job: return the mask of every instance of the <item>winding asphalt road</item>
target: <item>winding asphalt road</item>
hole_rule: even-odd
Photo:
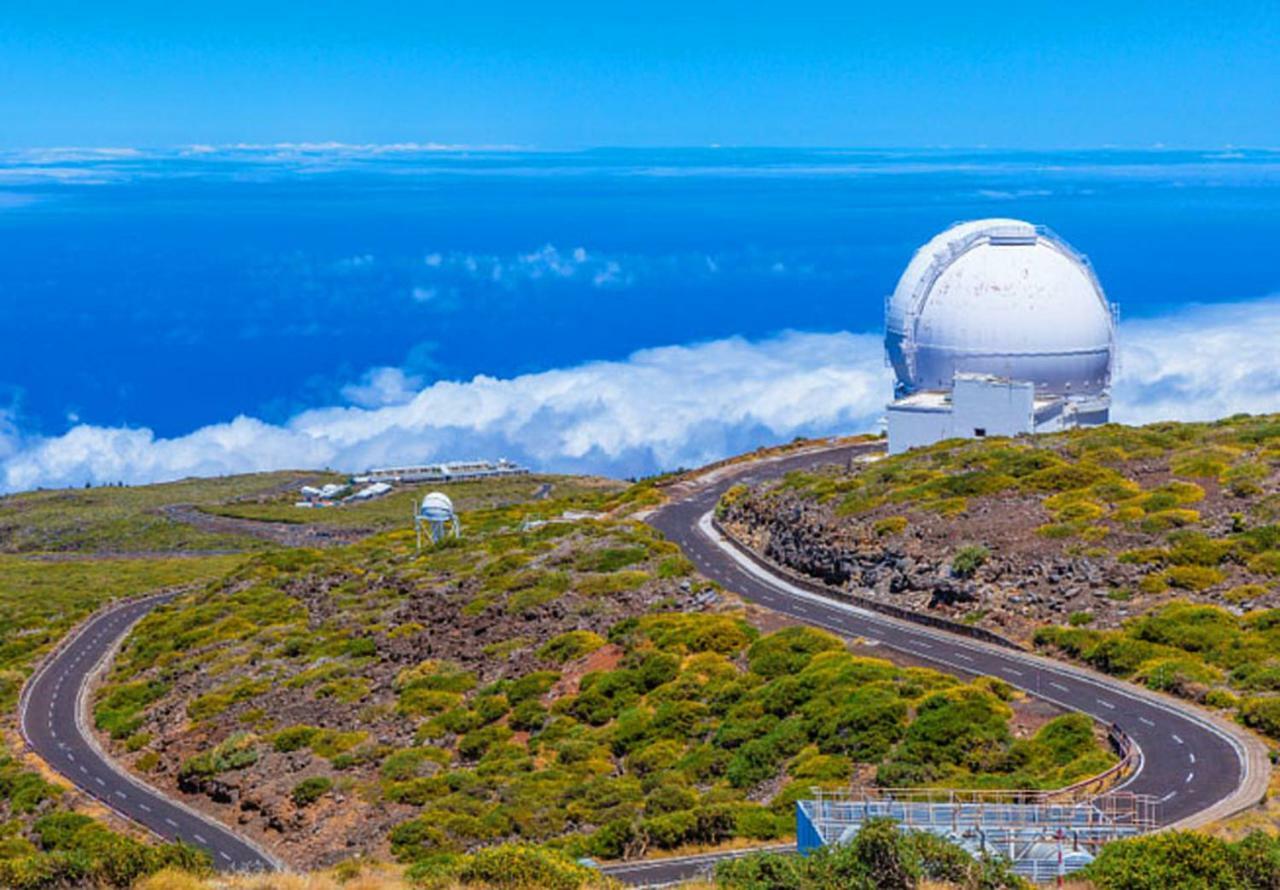
[[[1242,730],[1177,701],[1083,669],[890,618],[796,586],[761,562],[722,539],[710,523],[711,511],[723,491],[736,482],[757,482],[797,469],[847,461],[878,447],[866,444],[810,452],[727,468],[700,484],[685,484],[648,521],[681,547],[701,573],[757,604],[848,637],[861,637],[957,674],[995,676],[1037,697],[1108,723],[1118,723],[1141,750],[1140,764],[1122,787],[1158,799],[1161,824],[1185,827],[1230,814],[1261,799],[1269,776],[1265,749]],[[58,772],[109,807],[167,839],[180,839],[209,850],[217,868],[247,870],[276,869],[279,861],[215,821],[129,776],[101,752],[86,724],[85,694],[96,672],[109,662],[128,629],[151,609],[175,595],[167,594],[118,605],[93,617],[46,662],[26,685],[21,704],[21,729],[29,745]],[[605,867],[611,875],[632,884],[660,885],[708,871],[724,853],[667,860],[653,860]]]
[[[111,809],[141,825],[167,841],[180,840],[207,850],[217,868],[224,870],[253,871],[276,870],[280,861],[207,816],[162,795],[159,791],[135,779],[102,752],[89,729],[86,698],[93,678],[106,667],[129,629],[153,608],[176,597],[174,592],[118,604],[94,615],[47,660],[26,684],[20,703],[20,727],[27,744],[60,774]]]
[[[723,472],[713,482],[688,488],[647,520],[679,546],[703,574],[746,599],[813,626],[822,627],[846,637],[861,637],[956,674],[995,676],[1032,695],[1109,724],[1117,723],[1141,749],[1140,765],[1122,786],[1125,790],[1154,797],[1161,825],[1187,827],[1225,816],[1261,799],[1270,774],[1265,748],[1240,728],[1207,717],[1192,706],[1074,666],[898,620],[799,587],[723,539],[711,525],[711,514],[722,493],[734,484],[759,482],[798,469],[809,469],[825,464],[842,464],[880,448],[866,444],[804,453]],[[635,883],[669,883],[709,870],[713,863],[696,859],[621,865],[608,869],[615,877]]]

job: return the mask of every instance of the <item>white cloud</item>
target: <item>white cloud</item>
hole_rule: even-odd
[[[1123,423],[1146,423],[1164,419],[1205,420],[1240,413],[1280,413],[1280,295],[1250,302],[1190,307],[1172,316],[1122,323],[1120,334],[1121,370],[1114,394],[1113,418]]]
[[[631,475],[704,462],[791,436],[873,430],[891,388],[878,335],[790,333],[754,343],[739,338],[642,350],[622,361],[600,362],[507,379],[480,376],[468,381],[441,381],[415,392],[419,382],[397,368],[377,368],[343,391],[350,404],[305,412],[278,427],[245,416],[173,439],[159,439],[149,430],[78,426],[59,438],[24,437],[0,414],[0,490],[118,480],[137,482],[275,468],[332,466],[352,470],[385,463],[476,456],[507,456],[543,469]],[[1125,322],[1121,331],[1123,365],[1116,389],[1114,417],[1124,422],[1211,418],[1239,412],[1280,411],[1280,297],[1244,303],[1191,308],[1165,318]]]
[[[624,268],[644,266],[647,261],[637,256],[612,257],[590,252],[580,245],[563,251],[555,245],[548,243],[533,251],[503,256],[470,252],[428,253],[421,259],[429,282],[414,286],[409,293],[416,302],[430,302],[440,292],[440,283],[450,281],[486,284],[512,290],[526,283],[584,281],[596,288],[626,287],[634,282],[634,276]]]
[[[11,490],[47,485],[77,485],[89,480],[138,482],[273,468],[331,466],[353,470],[384,463],[466,456],[507,456],[545,469],[630,474],[704,462],[766,441],[871,426],[881,410],[887,383],[877,336],[846,334],[790,334],[758,343],[737,339],[643,350],[620,362],[601,362],[507,379],[480,376],[465,382],[439,382],[427,387],[406,403],[381,407],[334,407],[308,411],[277,427],[245,416],[173,439],[159,439],[149,430],[78,426],[61,437],[29,439],[0,464],[0,488]],[[387,389],[399,396],[408,382],[391,369],[378,369],[345,394],[368,402]]]
[[[349,402],[360,407],[373,408],[407,403],[413,399],[422,388],[422,377],[406,375],[402,369],[393,367],[380,367],[366,372],[359,383],[349,384],[341,389],[342,396]]]

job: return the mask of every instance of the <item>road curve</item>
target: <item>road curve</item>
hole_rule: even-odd
[[[281,863],[268,853],[224,827],[220,823],[136,779],[102,752],[88,725],[87,691],[96,675],[108,665],[130,628],[153,608],[179,595],[173,592],[121,603],[95,614],[46,659],[25,686],[19,708],[20,730],[29,747],[66,779],[119,814],[139,824],[165,840],[180,840],[208,851],[216,868],[225,871],[259,871],[279,869]]]
[[[1080,668],[881,615],[795,586],[763,562],[722,539],[709,520],[720,495],[733,484],[759,482],[796,469],[842,463],[880,447],[866,444],[807,452],[715,473],[704,485],[689,484],[647,520],[683,550],[701,573],[746,599],[809,624],[849,637],[862,637],[954,674],[995,676],[1032,695],[1109,724],[1116,723],[1136,742],[1142,754],[1136,771],[1123,783],[1124,790],[1151,795],[1160,802],[1158,815],[1163,826],[1189,827],[1236,812],[1258,801],[1265,791],[1270,771],[1264,746],[1242,729],[1212,717],[1186,703]],[[708,862],[672,860],[619,865],[607,869],[615,877],[633,883],[667,884],[708,869]]]
[[[1264,747],[1245,732],[1182,702],[1079,668],[886,617],[800,588],[720,538],[708,520],[719,497],[731,484],[759,482],[791,470],[847,461],[878,446],[857,445],[813,451],[726,468],[682,489],[647,521],[680,546],[702,574],[750,600],[804,622],[850,637],[863,637],[953,673],[995,676],[1035,696],[1108,723],[1118,723],[1142,750],[1141,764],[1123,787],[1161,800],[1163,824],[1185,827],[1228,815],[1256,802],[1265,791],[1270,772]],[[178,595],[168,593],[117,604],[93,616],[49,656],[26,684],[20,703],[20,728],[27,745],[68,780],[115,811],[168,840],[179,839],[207,850],[219,870],[273,871],[282,867],[278,859],[216,821],[134,778],[102,752],[87,724],[87,692],[95,676],[108,665],[130,628],[151,610]],[[605,867],[610,875],[631,884],[662,885],[710,870],[718,860],[739,852],[620,864]]]

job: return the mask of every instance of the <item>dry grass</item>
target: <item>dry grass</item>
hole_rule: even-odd
[[[1280,830],[1280,771],[1273,770],[1271,776],[1266,796],[1257,804],[1230,818],[1205,826],[1204,832],[1232,841],[1239,840],[1254,831],[1262,831],[1275,836]]]
[[[167,870],[147,878],[136,884],[134,890],[409,890],[413,886],[404,879],[396,867],[383,865],[368,865],[354,875],[349,871],[251,876],[216,876],[208,878],[199,878],[184,872]]]

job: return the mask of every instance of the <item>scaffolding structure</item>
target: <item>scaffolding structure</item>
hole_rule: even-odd
[[[926,831],[948,839],[975,855],[998,855],[1009,859],[1017,873],[1033,881],[1048,881],[1085,867],[1105,843],[1154,830],[1159,825],[1158,802],[1153,796],[1121,791],[1092,793],[1071,789],[1050,792],[934,789],[886,789],[867,787],[835,791],[814,788],[813,798],[797,802],[797,845],[800,852],[851,840],[865,823],[873,819],[892,819],[903,831]]]

